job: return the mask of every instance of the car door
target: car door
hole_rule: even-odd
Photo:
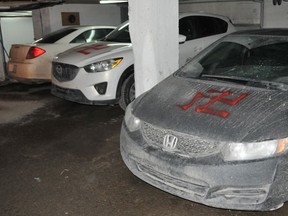
[[[179,24],[179,34],[186,35],[186,40],[184,44],[180,44],[179,51],[180,54],[179,59],[179,65],[181,66],[183,65],[197,54],[202,50],[215,41],[224,36],[227,31],[228,27],[227,22],[221,19],[216,17],[204,16],[190,16],[180,19]]]

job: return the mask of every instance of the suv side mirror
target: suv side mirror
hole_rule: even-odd
[[[178,36],[179,40],[179,44],[184,44],[186,40],[186,36],[179,34],[179,38]]]

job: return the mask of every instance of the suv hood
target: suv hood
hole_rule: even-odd
[[[270,90],[259,88],[220,82],[207,81],[171,76],[134,102],[134,115],[142,120],[158,127],[200,137],[204,139],[226,142],[243,142],[260,141],[288,137],[288,96],[287,92],[278,90]]]
[[[99,42],[95,43],[90,43],[82,45],[75,47],[57,55],[57,57],[53,61],[58,62],[75,65],[79,67],[92,63],[98,60],[104,60],[108,58],[121,57],[120,55],[119,57],[120,52],[128,51],[132,50],[132,44],[130,43],[126,43],[106,42]]]

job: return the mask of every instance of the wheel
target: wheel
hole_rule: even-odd
[[[285,204],[283,203],[282,203],[268,210],[270,211],[274,211],[280,208]]]
[[[278,2],[278,0],[273,0],[273,5],[276,5]]]
[[[121,87],[121,93],[119,101],[119,104],[122,109],[125,110],[129,103],[131,103],[135,98],[135,87],[134,74],[130,74],[123,83]]]
[[[282,4],[282,0],[277,0],[278,5],[281,5]]]

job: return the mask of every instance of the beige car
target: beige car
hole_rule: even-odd
[[[13,44],[10,50],[8,63],[7,64],[7,69],[9,78],[22,82],[27,83],[37,83],[46,82],[51,80],[51,64],[54,57],[57,54],[71,48],[84,43],[93,42],[102,38],[112,31],[116,27],[108,26],[78,26],[74,27],[68,27],[54,32],[38,40],[31,44]]]

